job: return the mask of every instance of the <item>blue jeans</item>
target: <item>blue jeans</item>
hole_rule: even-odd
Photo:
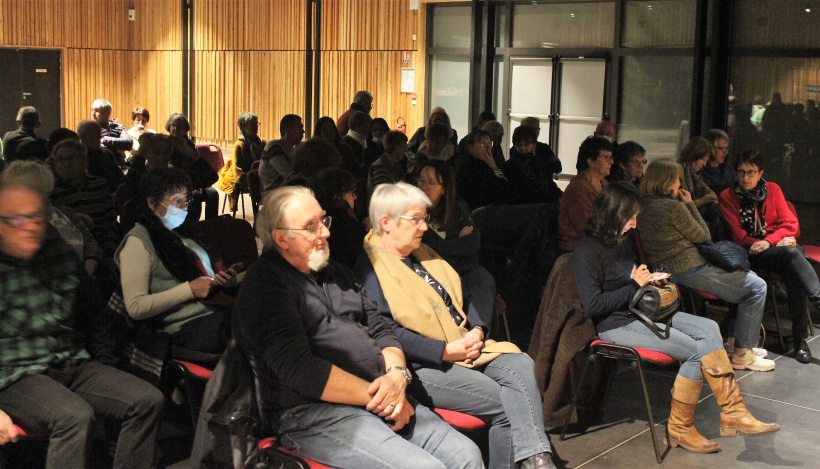
[[[29,375],[0,390],[0,408],[9,415],[14,423],[30,432],[49,435],[46,468],[82,468],[88,465],[87,454],[90,438],[91,425],[96,416],[121,422],[114,460],[113,468],[156,468],[156,431],[165,398],[158,389],[137,377],[116,369],[88,360],[64,361],[40,374]]]
[[[362,407],[322,402],[296,406],[284,412],[279,421],[280,440],[285,447],[308,458],[339,469],[350,468],[437,468],[483,468],[482,456],[477,446],[468,438],[451,427],[430,409],[411,401],[414,405],[415,414],[408,425],[398,432],[392,431],[383,420]]]
[[[516,462],[539,453],[552,451],[549,441],[544,430],[541,396],[534,377],[534,363],[529,356],[522,354],[502,354],[481,369],[470,369],[448,363],[438,368],[421,368],[416,371],[418,379],[411,384],[411,393],[423,402],[427,401],[432,406],[465,413],[480,418],[489,424],[489,468],[513,468]]]
[[[488,270],[481,266],[477,266],[461,275],[462,289],[465,297],[475,308],[487,328],[492,328],[495,324],[495,318],[496,314],[495,305],[496,285],[493,277]]]
[[[668,355],[682,362],[679,371],[680,375],[691,380],[702,380],[701,365],[700,361],[702,357],[714,351],[723,349],[721,334],[718,325],[713,320],[688,314],[683,312],[674,313],[672,318],[670,336],[666,339],[662,339],[657,336],[643,323],[637,320],[618,328],[599,333],[599,337],[605,341],[627,346],[648,349]],[[663,329],[665,325],[657,324]]]
[[[684,286],[712,293],[724,301],[738,304],[738,310],[734,335],[736,348],[750,348],[758,345],[767,289],[765,282],[752,272],[735,271],[731,273],[707,263],[701,266],[672,276],[674,282]]]

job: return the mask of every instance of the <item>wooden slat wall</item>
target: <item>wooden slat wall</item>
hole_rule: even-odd
[[[63,48],[64,125],[74,128],[79,120],[90,117],[90,103],[99,96],[113,102],[114,115],[130,128],[130,110],[139,105],[152,111],[151,128],[161,130],[168,115],[181,109],[181,55],[182,21],[180,0],[0,0],[0,46]],[[194,44],[192,133],[198,140],[230,145],[239,133],[234,121],[239,113],[246,110],[260,114],[260,135],[267,139],[279,138],[278,122],[285,113],[304,114],[304,84],[305,0],[194,0]],[[394,129],[397,117],[404,117],[410,131],[422,124],[424,69],[425,11],[410,11],[409,0],[324,0],[322,6],[322,90],[319,113],[336,118],[347,109],[356,90],[367,89],[375,95],[373,117],[384,117]],[[418,102],[412,106],[409,94],[400,94],[401,67],[415,67]],[[401,64],[401,50],[411,50],[411,64]],[[136,9],[136,22],[127,21],[128,8]]]
[[[0,47],[39,47],[63,49],[63,125],[73,129],[81,119],[90,118],[90,105],[95,98],[106,98],[114,107],[113,116],[130,128],[130,111],[137,106],[148,108],[152,116],[149,128],[162,129],[166,117],[180,108],[181,98],[181,5],[175,0],[0,0]],[[128,20],[128,8],[136,9],[136,20],[132,22]]]
[[[820,59],[776,58],[767,58],[754,57],[750,58],[732,58],[731,81],[738,102],[744,104],[750,103],[758,97],[765,103],[771,100],[773,92],[780,92],[784,102],[791,103],[804,102],[808,99],[818,100],[818,96],[807,94],[808,85],[820,86]]]

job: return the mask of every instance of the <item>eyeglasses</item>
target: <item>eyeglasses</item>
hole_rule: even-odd
[[[419,179],[417,184],[419,188],[420,187],[426,186],[432,189],[433,189],[440,185],[437,181],[431,180]]]
[[[648,163],[647,162],[646,160],[633,160],[628,163],[629,165],[640,166],[644,166]]]
[[[716,151],[717,150],[725,153],[729,151],[730,147],[729,146],[726,146],[722,147],[715,147]]]
[[[166,199],[169,203],[177,208],[183,209],[187,210],[187,208],[193,203],[194,197],[188,196],[183,200],[179,197],[171,199]],[[161,204],[167,208],[169,206],[161,202]]]
[[[46,214],[42,212],[36,212],[36,213],[25,215],[19,215],[6,217],[4,216],[0,216],[0,222],[1,222],[13,228],[23,228],[28,223],[33,223],[37,225],[43,225],[46,220]]]
[[[758,174],[759,170],[750,170],[746,171],[742,170],[738,170],[737,169],[736,174],[739,180],[747,176],[751,177],[755,177]]]
[[[276,228],[279,230],[304,231],[308,231],[314,233],[318,233],[319,227],[323,225],[324,227],[329,229],[331,225],[332,220],[332,216],[323,216],[319,223],[314,222],[310,223],[307,227],[303,228]]]
[[[614,162],[614,158],[611,156],[606,156],[605,158],[606,162],[610,163],[610,164]]]
[[[400,219],[404,219],[412,222],[414,226],[418,226],[422,220],[423,222],[424,220],[425,224],[428,224],[430,220],[430,216],[429,214],[425,214],[425,215],[413,217],[405,216],[399,216]]]

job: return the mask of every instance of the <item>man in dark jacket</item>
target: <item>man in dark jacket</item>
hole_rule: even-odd
[[[234,309],[233,326],[236,343],[249,359],[259,380],[259,399],[265,419],[286,447],[322,464],[346,467],[441,467],[482,467],[481,455],[475,445],[404,392],[413,375],[407,369],[401,342],[358,285],[349,269],[329,259],[328,239],[330,221],[308,188],[287,185],[265,196],[257,221],[257,232],[265,247],[264,252],[248,271]]]
[[[98,123],[102,129],[101,136],[101,144],[120,156],[120,159],[124,161],[125,151],[130,151],[133,145],[133,141],[123,125],[119,124],[116,119],[111,119],[112,107],[111,103],[104,99],[97,99],[92,104],[92,119]]]
[[[40,118],[38,110],[31,106],[26,106],[19,109],[16,121],[19,129],[5,133],[2,141],[3,155],[7,164],[17,160],[22,160],[37,159],[43,161],[48,158],[47,141],[43,138],[37,136],[35,132],[40,125]]]

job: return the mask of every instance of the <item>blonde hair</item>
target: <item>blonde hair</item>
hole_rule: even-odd
[[[683,174],[683,170],[681,165],[668,158],[663,158],[655,161],[649,164],[641,181],[639,188],[641,195],[646,196],[653,196],[672,197],[672,186],[676,180],[681,181]]]

